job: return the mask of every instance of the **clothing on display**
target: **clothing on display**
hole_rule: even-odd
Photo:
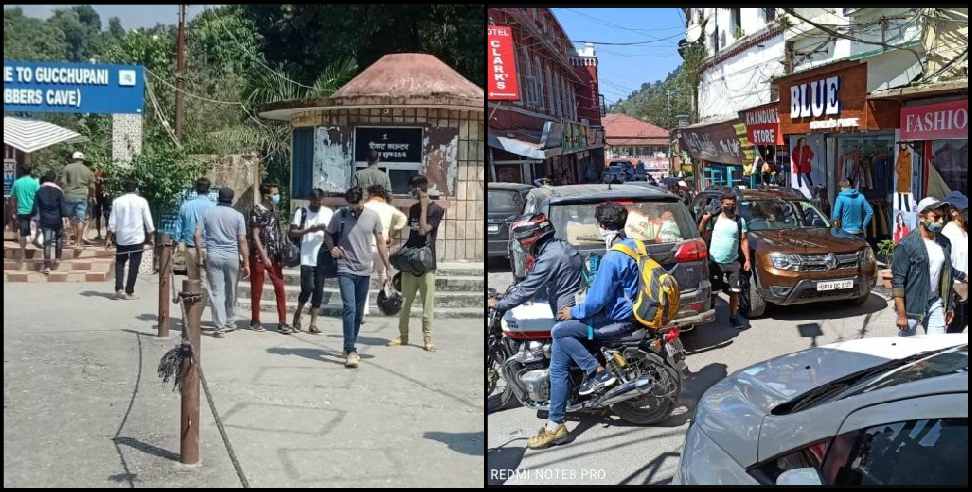
[[[911,193],[912,152],[906,144],[899,151],[896,167],[897,182],[896,191],[899,193]]]

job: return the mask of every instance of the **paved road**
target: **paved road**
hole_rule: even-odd
[[[750,321],[747,329],[737,330],[729,326],[727,299],[723,294],[717,306],[717,321],[682,336],[689,353],[687,363],[690,374],[685,383],[678,407],[671,418],[659,425],[645,427],[630,425],[612,415],[601,417],[569,416],[567,425],[573,436],[571,443],[539,451],[525,450],[526,437],[535,433],[542,424],[534,411],[519,407],[491,413],[487,416],[487,478],[490,483],[522,484],[559,483],[603,484],[665,484],[671,481],[678,462],[686,431],[696,403],[705,390],[732,372],[778,355],[847,339],[876,336],[895,336],[893,304],[888,302],[886,293],[873,292],[870,299],[862,306],[854,307],[844,303],[834,303],[772,308],[765,318]],[[498,264],[488,275],[489,286],[502,292],[512,279]]]
[[[202,362],[216,406],[249,484],[262,487],[439,486],[482,487],[484,439],[483,385],[469,382],[482,380],[482,320],[438,320],[432,330],[440,352],[427,353],[417,347],[385,347],[383,343],[397,335],[397,319],[374,316],[363,326],[358,348],[363,361],[357,371],[344,368],[338,356],[342,343],[340,319],[321,318],[322,335],[261,333],[241,329],[222,339],[203,336]],[[240,482],[204,398],[201,410],[201,468],[188,469],[179,464],[179,394],[162,385],[156,373],[160,357],[178,341],[178,320],[170,340],[155,338],[156,288],[151,277],[137,284],[138,301],[110,300],[111,284],[4,284],[4,486],[71,487],[240,487]]]

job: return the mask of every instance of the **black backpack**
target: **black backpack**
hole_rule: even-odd
[[[337,262],[328,249],[325,242],[321,247],[319,251],[317,263],[318,267],[322,269],[325,277],[337,277]],[[342,221],[341,227],[337,233],[331,235],[333,244],[337,245],[343,233],[344,225]],[[349,213],[346,207],[339,210],[334,215],[331,220],[339,220],[342,214]]]

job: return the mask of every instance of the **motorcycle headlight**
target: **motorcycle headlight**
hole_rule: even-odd
[[[774,253],[769,255],[771,261],[774,268],[784,270],[796,270],[799,264],[792,255]]]

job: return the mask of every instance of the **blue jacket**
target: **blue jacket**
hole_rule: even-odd
[[[857,190],[853,188],[849,188],[841,191],[836,200],[831,219],[832,220],[841,219],[841,228],[846,232],[853,234],[857,234],[862,233],[873,217],[873,209],[863,195]]]
[[[526,302],[538,295],[548,301],[555,317],[560,308],[571,305],[575,302],[574,296],[580,289],[581,256],[569,243],[552,237],[539,246],[536,255],[536,262],[525,279],[515,286],[497,305],[497,310],[506,311]]]
[[[636,297],[639,285],[639,270],[633,259],[623,253],[615,251],[608,251],[601,260],[593,284],[588,290],[584,303],[573,307],[571,311],[572,318],[580,320],[595,328],[613,323],[630,321],[633,317],[632,302]],[[633,249],[637,247],[633,239],[625,239],[619,242]]]

